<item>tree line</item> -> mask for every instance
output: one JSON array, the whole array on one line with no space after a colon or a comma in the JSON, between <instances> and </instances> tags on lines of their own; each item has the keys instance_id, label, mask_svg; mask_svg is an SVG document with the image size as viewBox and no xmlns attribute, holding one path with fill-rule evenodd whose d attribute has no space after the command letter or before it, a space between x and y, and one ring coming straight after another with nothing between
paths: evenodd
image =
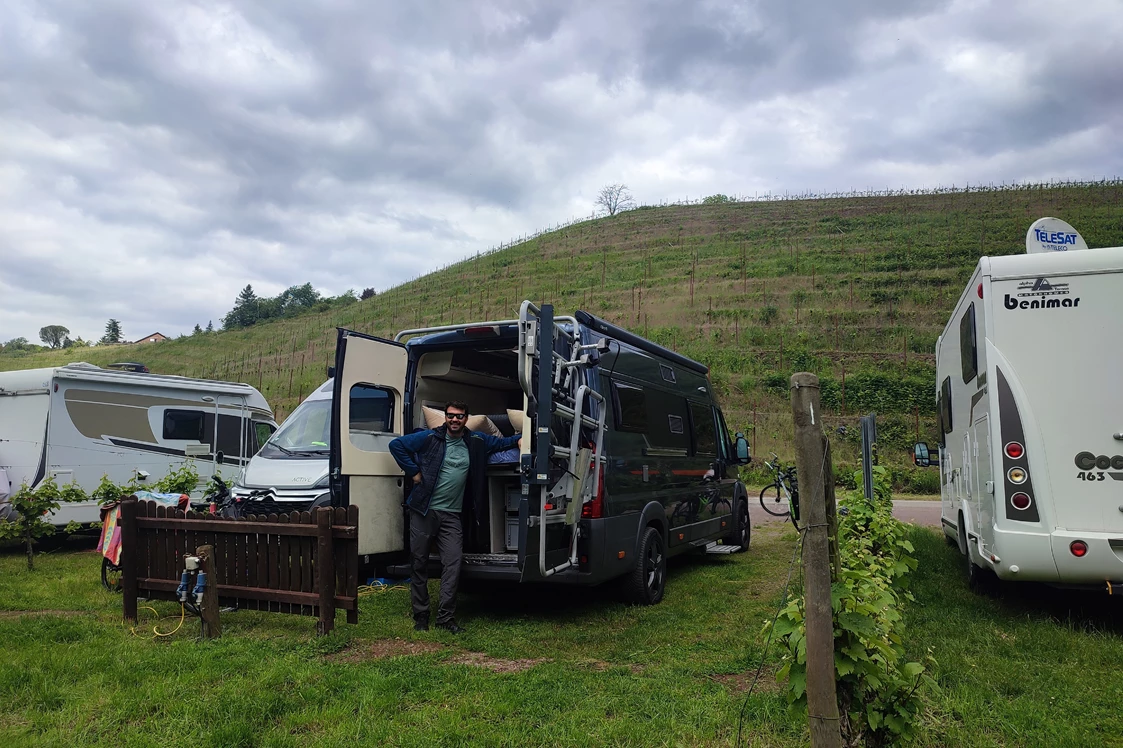
<instances>
[{"instance_id":1,"label":"tree line","mask_svg":"<svg viewBox=\"0 0 1123 748\"><path fill-rule=\"evenodd\" d=\"M309 282L301 285L290 286L275 297L258 297L249 283L244 287L236 299L233 307L222 319L223 329L240 329L271 320L289 318L311 312L320 312L347 305L362 299L368 299L376 294L373 288L364 289L361 296L357 296L352 288L337 296L322 296ZM205 332L196 324L194 334ZM210 332L212 328L209 322L206 332Z\"/></svg>"}]
</instances>

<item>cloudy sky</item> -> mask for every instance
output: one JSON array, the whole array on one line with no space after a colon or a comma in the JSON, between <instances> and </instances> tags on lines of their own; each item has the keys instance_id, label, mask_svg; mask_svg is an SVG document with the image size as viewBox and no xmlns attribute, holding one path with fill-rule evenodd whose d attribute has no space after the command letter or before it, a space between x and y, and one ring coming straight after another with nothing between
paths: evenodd
<instances>
[{"instance_id":1,"label":"cloudy sky","mask_svg":"<svg viewBox=\"0 0 1123 748\"><path fill-rule=\"evenodd\" d=\"M1123 176L1123 4L1120 0L745 0L500 2L352 0L245 0L241 2L5 0L0 5L0 341L22 335L36 343L41 325L64 324L76 335L97 339L109 317L119 318L127 340L158 330L172 336L221 317L247 282L263 295L309 281L326 295L371 285L380 290L524 232L590 212L600 186L624 181L641 203L707 195Z\"/></svg>"}]
</instances>

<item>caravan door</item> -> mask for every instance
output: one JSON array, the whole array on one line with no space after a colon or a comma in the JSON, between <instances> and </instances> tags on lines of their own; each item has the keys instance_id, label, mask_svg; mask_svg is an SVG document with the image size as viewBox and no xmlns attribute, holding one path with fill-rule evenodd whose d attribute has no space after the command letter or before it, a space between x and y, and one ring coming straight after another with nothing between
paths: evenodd
<instances>
[{"instance_id":1,"label":"caravan door","mask_svg":"<svg viewBox=\"0 0 1123 748\"><path fill-rule=\"evenodd\" d=\"M407 360L407 351L403 344L341 329L337 341L332 413L330 463L333 503L338 506L355 505L359 510L359 555L404 551L403 473L389 452L388 445L393 438L402 434Z\"/></svg>"}]
</instances>

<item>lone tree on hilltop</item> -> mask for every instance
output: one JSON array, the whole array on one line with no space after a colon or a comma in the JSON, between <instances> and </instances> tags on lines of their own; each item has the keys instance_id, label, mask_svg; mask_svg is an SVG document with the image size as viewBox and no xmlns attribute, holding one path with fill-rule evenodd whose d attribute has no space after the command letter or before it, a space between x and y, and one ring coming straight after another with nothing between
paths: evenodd
<instances>
[{"instance_id":1,"label":"lone tree on hilltop","mask_svg":"<svg viewBox=\"0 0 1123 748\"><path fill-rule=\"evenodd\" d=\"M39 336L42 341L52 349L57 349L63 347L65 341L70 332L68 328L60 325L48 325L40 329Z\"/></svg>"},{"instance_id":2,"label":"lone tree on hilltop","mask_svg":"<svg viewBox=\"0 0 1123 748\"><path fill-rule=\"evenodd\" d=\"M99 342L102 344L114 344L122 342L122 334L120 322L112 318L108 320L105 329L105 333Z\"/></svg>"},{"instance_id":3,"label":"lone tree on hilltop","mask_svg":"<svg viewBox=\"0 0 1123 748\"><path fill-rule=\"evenodd\" d=\"M594 203L607 211L609 216L613 216L618 212L635 207L635 201L625 184L616 183L602 187Z\"/></svg>"},{"instance_id":4,"label":"lone tree on hilltop","mask_svg":"<svg viewBox=\"0 0 1123 748\"><path fill-rule=\"evenodd\" d=\"M360 296L360 300L366 300L376 295L374 288L364 288Z\"/></svg>"},{"instance_id":5,"label":"lone tree on hilltop","mask_svg":"<svg viewBox=\"0 0 1123 748\"><path fill-rule=\"evenodd\" d=\"M240 328L252 325L257 322L260 315L260 302L253 289L251 284L247 284L238 295L233 309L223 317L223 326L227 329Z\"/></svg>"},{"instance_id":6,"label":"lone tree on hilltop","mask_svg":"<svg viewBox=\"0 0 1123 748\"><path fill-rule=\"evenodd\" d=\"M192 332L193 336L202 334L203 330L200 325L196 323Z\"/></svg>"}]
</instances>

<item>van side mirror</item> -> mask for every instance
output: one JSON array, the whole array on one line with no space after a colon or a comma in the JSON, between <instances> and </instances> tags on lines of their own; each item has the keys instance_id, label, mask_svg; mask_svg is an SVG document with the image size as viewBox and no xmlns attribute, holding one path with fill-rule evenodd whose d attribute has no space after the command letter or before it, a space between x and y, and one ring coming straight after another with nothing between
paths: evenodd
<instances>
[{"instance_id":1,"label":"van side mirror","mask_svg":"<svg viewBox=\"0 0 1123 748\"><path fill-rule=\"evenodd\" d=\"M742 432L737 432L735 442L735 449L737 462L741 464L747 464L751 462L751 457L749 453L749 444Z\"/></svg>"},{"instance_id":2,"label":"van side mirror","mask_svg":"<svg viewBox=\"0 0 1123 748\"><path fill-rule=\"evenodd\" d=\"M334 378L335 374L335 366L330 364L327 368L327 376L329 379Z\"/></svg>"},{"instance_id":3,"label":"van side mirror","mask_svg":"<svg viewBox=\"0 0 1123 748\"><path fill-rule=\"evenodd\" d=\"M916 466L921 467L927 467L939 464L939 460L938 455L932 455L929 451L928 445L923 442L919 442L914 445L914 450L913 461Z\"/></svg>"}]
</instances>

